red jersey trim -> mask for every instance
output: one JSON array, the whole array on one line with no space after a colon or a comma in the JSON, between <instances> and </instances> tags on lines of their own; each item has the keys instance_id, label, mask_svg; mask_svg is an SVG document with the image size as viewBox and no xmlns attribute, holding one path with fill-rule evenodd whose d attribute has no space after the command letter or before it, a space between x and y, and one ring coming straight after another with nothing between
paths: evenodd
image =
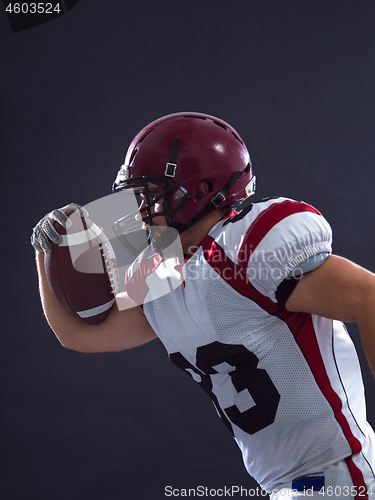
<instances>
[{"instance_id":1,"label":"red jersey trim","mask_svg":"<svg viewBox=\"0 0 375 500\"><path fill-rule=\"evenodd\" d=\"M335 417L351 447L353 455L361 452L362 448L360 441L353 435L348 422L342 411L342 404L339 397L332 387L324 366L316 336L311 315L306 313L292 313L282 309L276 304L256 290L244 274L244 268L235 264L228 258L223 250L209 235L201 242L206 260L217 273L240 294L252 300L271 315L276 316L287 324L308 364L317 384L334 412ZM367 489L362 473L356 466L350 456L346 460L357 490L366 491L366 496L361 496L362 499L367 499ZM298 211L291 211L291 206L285 206L284 214L296 213ZM300 211L304 211L306 207L311 208L310 212L320 213L305 203ZM275 217L272 222L272 227L275 223Z\"/></svg>"},{"instance_id":2,"label":"red jersey trim","mask_svg":"<svg viewBox=\"0 0 375 500\"><path fill-rule=\"evenodd\" d=\"M304 212L308 212L320 215L322 214L313 207L303 202L290 200L286 200L271 205L260 213L255 219L249 227L246 233L242 246L246 245L249 239L251 239L252 248L256 248L269 231L282 220L294 214Z\"/></svg>"}]
</instances>

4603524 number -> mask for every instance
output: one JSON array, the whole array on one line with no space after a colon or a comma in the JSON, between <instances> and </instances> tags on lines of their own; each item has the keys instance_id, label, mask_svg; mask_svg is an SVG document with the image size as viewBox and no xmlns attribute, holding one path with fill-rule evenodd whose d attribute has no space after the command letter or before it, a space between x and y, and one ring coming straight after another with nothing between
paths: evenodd
<instances>
[{"instance_id":1,"label":"4603524 number","mask_svg":"<svg viewBox=\"0 0 375 500\"><path fill-rule=\"evenodd\" d=\"M55 3L46 3L42 2L34 3L25 3L9 2L5 9L5 11L11 14L49 14L58 13L62 12L62 10L59 2Z\"/></svg>"},{"instance_id":2,"label":"4603524 number","mask_svg":"<svg viewBox=\"0 0 375 500\"><path fill-rule=\"evenodd\" d=\"M319 495L336 498L341 497L354 497L358 498L362 497L367 498L373 495L373 492L371 487L367 490L365 486L334 486L336 487L330 486L322 487L319 491Z\"/></svg>"}]
</instances>

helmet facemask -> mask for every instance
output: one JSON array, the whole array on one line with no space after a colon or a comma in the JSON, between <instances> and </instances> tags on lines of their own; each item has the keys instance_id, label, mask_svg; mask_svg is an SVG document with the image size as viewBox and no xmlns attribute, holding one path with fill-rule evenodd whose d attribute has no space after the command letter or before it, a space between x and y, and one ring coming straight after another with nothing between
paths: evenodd
<instances>
[{"instance_id":1,"label":"helmet facemask","mask_svg":"<svg viewBox=\"0 0 375 500\"><path fill-rule=\"evenodd\" d=\"M129 236L136 231L147 230L148 245L153 244L158 248L163 248L168 245L177 238L178 233L171 215L182 207L190 198L186 190L172 180L156 176L143 176L124 180L113 191L119 191L132 190L138 202L138 210L128 214L116 221L113 225L113 229L126 248L136 255L145 248L146 245L136 246L130 242ZM164 217L167 225L162 225L154 224L153 219L157 217ZM162 199L162 211L155 212L154 207ZM172 198L179 203L171 209L169 207L169 199ZM156 189L159 191L156 195L151 192ZM140 209L144 199L145 205Z\"/></svg>"}]
</instances>

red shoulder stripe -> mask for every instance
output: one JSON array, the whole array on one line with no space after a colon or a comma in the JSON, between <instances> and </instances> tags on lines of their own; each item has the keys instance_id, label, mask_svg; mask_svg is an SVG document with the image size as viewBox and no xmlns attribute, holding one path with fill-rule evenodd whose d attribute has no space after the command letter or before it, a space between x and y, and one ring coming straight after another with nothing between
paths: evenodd
<instances>
[{"instance_id":1,"label":"red shoulder stripe","mask_svg":"<svg viewBox=\"0 0 375 500\"><path fill-rule=\"evenodd\" d=\"M246 245L251 238L251 246L254 250L265 236L277 223L291 215L303 212L309 212L321 215L319 211L307 203L290 200L285 200L285 201L273 204L259 214L249 227L244 238L243 245Z\"/></svg>"}]
</instances>

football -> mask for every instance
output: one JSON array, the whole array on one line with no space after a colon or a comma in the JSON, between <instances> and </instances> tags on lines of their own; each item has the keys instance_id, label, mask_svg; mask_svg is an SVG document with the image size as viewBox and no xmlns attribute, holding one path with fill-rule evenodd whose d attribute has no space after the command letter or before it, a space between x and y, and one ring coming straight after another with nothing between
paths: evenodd
<instances>
[{"instance_id":1,"label":"football","mask_svg":"<svg viewBox=\"0 0 375 500\"><path fill-rule=\"evenodd\" d=\"M55 229L62 236L59 244L51 243L53 250L51 254L44 254L44 264L48 283L53 293L63 307L69 312L89 324L98 324L106 318L112 308L118 288L118 271L116 259L111 245L101 228L86 217L81 216L78 211L70 211L65 214L70 218L67 230L55 221L54 225Z\"/></svg>"}]
</instances>

